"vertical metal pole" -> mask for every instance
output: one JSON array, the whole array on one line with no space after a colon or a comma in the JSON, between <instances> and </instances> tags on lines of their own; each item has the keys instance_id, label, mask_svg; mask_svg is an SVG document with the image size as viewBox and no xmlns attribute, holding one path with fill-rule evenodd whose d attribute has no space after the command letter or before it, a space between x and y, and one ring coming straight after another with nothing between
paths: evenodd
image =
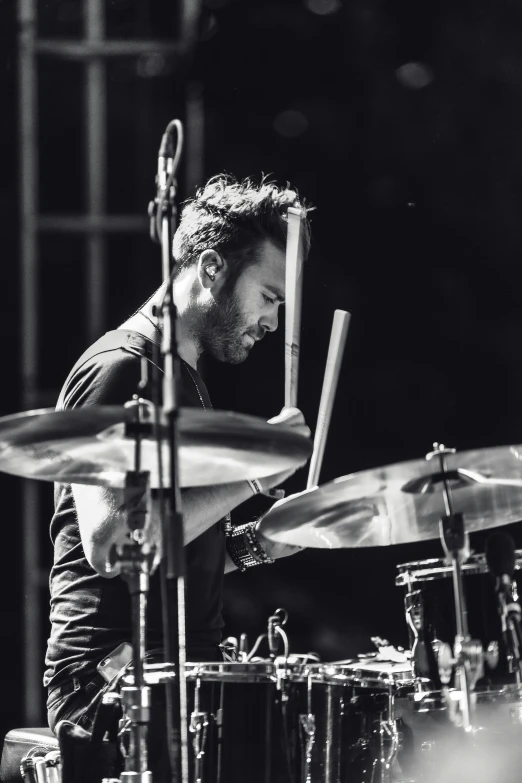
<instances>
[{"instance_id":1,"label":"vertical metal pole","mask_svg":"<svg viewBox=\"0 0 522 783\"><path fill-rule=\"evenodd\" d=\"M179 25L178 40L184 43L188 49L193 50L196 45L198 38L198 28L202 5L202 0L181 0L179 11Z\"/></svg>"},{"instance_id":2,"label":"vertical metal pole","mask_svg":"<svg viewBox=\"0 0 522 783\"><path fill-rule=\"evenodd\" d=\"M34 407L38 378L38 324L39 318L38 295L38 245L36 219L38 209L37 78L36 48L37 0L19 0L17 9L19 28L19 57L18 64L19 98L18 114L19 120L20 240L21 276L20 286L21 338L21 377L23 408ZM38 725L42 717L42 667L40 643L39 527L38 490L36 482L24 481L22 486L23 576L22 584L24 607L23 620L24 720L26 724Z\"/></svg>"},{"instance_id":3,"label":"vertical metal pole","mask_svg":"<svg viewBox=\"0 0 522 783\"><path fill-rule=\"evenodd\" d=\"M205 171L204 160L204 118L203 85L199 82L193 82L188 85L187 91L186 110L185 157L185 163L184 192L186 197L192 196L195 189L203 184Z\"/></svg>"},{"instance_id":4,"label":"vertical metal pole","mask_svg":"<svg viewBox=\"0 0 522 783\"><path fill-rule=\"evenodd\" d=\"M102 57L87 60L86 67L85 99L86 119L86 203L88 216L95 217L104 215L106 211L107 151L106 73L106 68ZM87 316L88 340L95 341L104 330L105 319L107 247L105 235L101 232L89 232L87 236ZM87 41L102 41L105 37L104 0L85 0L85 36Z\"/></svg>"}]
</instances>

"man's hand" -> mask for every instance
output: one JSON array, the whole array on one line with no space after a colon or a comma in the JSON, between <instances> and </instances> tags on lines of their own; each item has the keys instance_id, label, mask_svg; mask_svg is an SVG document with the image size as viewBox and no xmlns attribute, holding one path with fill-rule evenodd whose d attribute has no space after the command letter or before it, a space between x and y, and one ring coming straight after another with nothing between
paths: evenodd
<instances>
[{"instance_id":1,"label":"man's hand","mask_svg":"<svg viewBox=\"0 0 522 783\"><path fill-rule=\"evenodd\" d=\"M274 426L283 426L287 428L291 428L296 432L310 439L311 435L310 430L306 424L302 413L298 408L287 408L283 408L279 415L268 420L268 423ZM295 473L298 468L305 464L308 458L305 458L302 462L287 470L258 480L262 487L263 491L279 486L287 479Z\"/></svg>"},{"instance_id":2,"label":"man's hand","mask_svg":"<svg viewBox=\"0 0 522 783\"><path fill-rule=\"evenodd\" d=\"M258 521L256 528L256 536L266 553L275 560L295 554L303 549L303 547L282 543L272 541L265 537L259 530L259 525L262 519L270 515L278 507L286 503L291 502L292 498L297 498L305 492L299 492L277 501Z\"/></svg>"}]
</instances>

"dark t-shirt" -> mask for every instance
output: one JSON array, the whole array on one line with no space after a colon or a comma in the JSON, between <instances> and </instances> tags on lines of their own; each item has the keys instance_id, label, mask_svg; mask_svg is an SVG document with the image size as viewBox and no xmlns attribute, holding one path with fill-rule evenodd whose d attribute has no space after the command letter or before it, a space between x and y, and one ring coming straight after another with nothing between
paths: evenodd
<instances>
[{"instance_id":1,"label":"dark t-shirt","mask_svg":"<svg viewBox=\"0 0 522 783\"><path fill-rule=\"evenodd\" d=\"M127 586L119 576L109 579L99 576L88 563L82 546L74 501L70 485L55 484L55 511L51 523L50 532L54 547L54 563L50 577L51 605L51 632L47 647L44 685L53 687L73 675L87 675L94 671L98 662L124 641L131 641L131 605ZM141 356L146 355L150 363L153 358L152 341L135 332L118 330L104 336L81 357L69 375L60 394L57 409L94 405L122 405L137 392L141 374ZM222 625L222 592L225 557L225 538L219 522L185 547L187 574L186 583L187 650L189 661L191 649L215 648L220 641ZM196 371L181 361L181 376L179 386L179 404L184 407L191 406L212 408L205 385ZM150 581L147 645L151 649L162 646L162 633L159 568Z\"/></svg>"}]
</instances>

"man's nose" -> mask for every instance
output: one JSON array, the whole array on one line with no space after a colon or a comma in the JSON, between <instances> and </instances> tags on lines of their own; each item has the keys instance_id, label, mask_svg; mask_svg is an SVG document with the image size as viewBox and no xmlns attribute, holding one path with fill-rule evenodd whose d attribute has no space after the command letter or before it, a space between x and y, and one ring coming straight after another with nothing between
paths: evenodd
<instances>
[{"instance_id":1,"label":"man's nose","mask_svg":"<svg viewBox=\"0 0 522 783\"><path fill-rule=\"evenodd\" d=\"M262 328L266 331L272 332L277 330L278 324L278 313L276 309L275 311L269 315L265 314L262 318L259 323Z\"/></svg>"}]
</instances>

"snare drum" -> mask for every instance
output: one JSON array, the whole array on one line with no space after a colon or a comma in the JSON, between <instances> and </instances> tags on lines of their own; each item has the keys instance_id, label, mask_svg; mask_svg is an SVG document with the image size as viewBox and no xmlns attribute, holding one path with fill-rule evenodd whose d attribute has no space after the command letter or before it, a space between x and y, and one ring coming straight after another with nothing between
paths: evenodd
<instances>
[{"instance_id":1,"label":"snare drum","mask_svg":"<svg viewBox=\"0 0 522 783\"><path fill-rule=\"evenodd\" d=\"M389 783L390 768L396 749L392 703L389 684L376 677L361 677L341 665L299 663L290 657L289 662L223 663L189 663L186 668L189 706L189 751L191 759L191 781L200 779L206 783L304 783L308 780L314 783ZM166 663L146 666L145 680L152 688L152 702L164 703L162 683L173 676ZM157 720L153 732L159 731Z\"/></svg>"}]
</instances>

